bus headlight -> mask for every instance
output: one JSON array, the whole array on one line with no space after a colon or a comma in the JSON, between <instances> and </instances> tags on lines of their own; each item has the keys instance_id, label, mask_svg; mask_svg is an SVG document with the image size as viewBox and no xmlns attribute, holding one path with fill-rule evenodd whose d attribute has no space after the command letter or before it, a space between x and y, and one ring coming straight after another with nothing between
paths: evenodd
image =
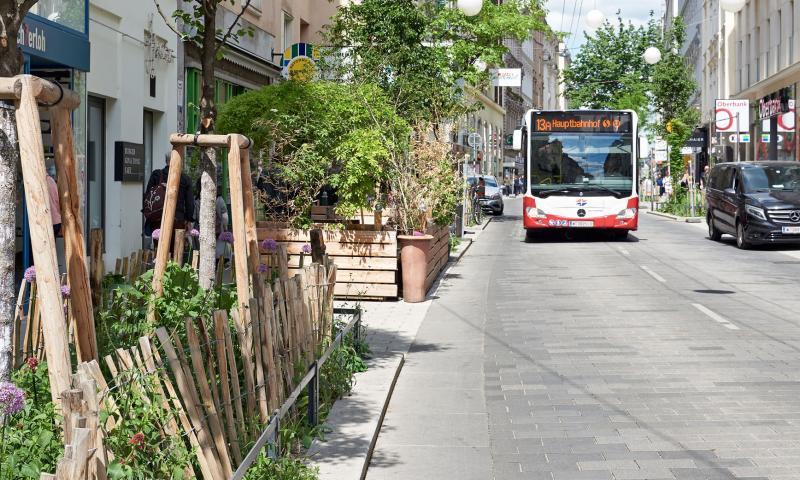
<instances>
[{"instance_id":1,"label":"bus headlight","mask_svg":"<svg viewBox=\"0 0 800 480\"><path fill-rule=\"evenodd\" d=\"M617 215L617 219L624 220L628 220L632 219L636 217L637 209L638 208L627 208L625 209L620 211Z\"/></svg>"},{"instance_id":2,"label":"bus headlight","mask_svg":"<svg viewBox=\"0 0 800 480\"><path fill-rule=\"evenodd\" d=\"M526 215L530 218L537 218L541 219L546 218L546 216L545 212L538 208L534 207L527 207L526 210Z\"/></svg>"}]
</instances>

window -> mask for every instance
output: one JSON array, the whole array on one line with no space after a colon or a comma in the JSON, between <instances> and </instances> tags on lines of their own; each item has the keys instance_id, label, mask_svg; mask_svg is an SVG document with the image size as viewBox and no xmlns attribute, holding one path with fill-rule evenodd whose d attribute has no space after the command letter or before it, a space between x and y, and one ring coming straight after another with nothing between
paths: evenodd
<instances>
[{"instance_id":1,"label":"window","mask_svg":"<svg viewBox=\"0 0 800 480\"><path fill-rule=\"evenodd\" d=\"M260 12L262 9L262 0L251 0L249 5L249 9L250 8L254 9ZM241 5L243 6L247 4L247 0L241 0Z\"/></svg>"},{"instance_id":2,"label":"window","mask_svg":"<svg viewBox=\"0 0 800 480\"><path fill-rule=\"evenodd\" d=\"M746 83L745 87L748 87L751 83L751 66L750 62L752 58L752 49L751 36L749 33L746 38L746 57L747 61L746 66Z\"/></svg>"},{"instance_id":3,"label":"window","mask_svg":"<svg viewBox=\"0 0 800 480\"><path fill-rule=\"evenodd\" d=\"M287 13L283 11L283 48L284 50L289 47L293 44L293 38L292 31L293 21L293 17Z\"/></svg>"},{"instance_id":4,"label":"window","mask_svg":"<svg viewBox=\"0 0 800 480\"><path fill-rule=\"evenodd\" d=\"M743 57L743 42L739 39L737 47L737 61L736 61L738 77L738 90L740 91L744 89L742 82L743 80L743 64L744 66Z\"/></svg>"}]
</instances>

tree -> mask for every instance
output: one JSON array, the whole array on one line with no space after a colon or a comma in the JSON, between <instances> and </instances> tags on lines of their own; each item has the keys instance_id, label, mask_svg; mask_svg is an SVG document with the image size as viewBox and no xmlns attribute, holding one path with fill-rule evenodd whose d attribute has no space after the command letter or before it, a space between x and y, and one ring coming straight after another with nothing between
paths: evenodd
<instances>
[{"instance_id":1,"label":"tree","mask_svg":"<svg viewBox=\"0 0 800 480\"><path fill-rule=\"evenodd\" d=\"M690 137L699 120L699 112L689 103L698 88L690 68L679 51L685 40L685 26L681 17L676 17L664 38L662 59L652 70L651 92L652 92L654 112L660 117L660 121L656 126L656 131L664 137L670 149L669 159L672 184L677 187L685 169L683 159L680 151ZM673 188L673 192L677 192L679 188Z\"/></svg>"},{"instance_id":2,"label":"tree","mask_svg":"<svg viewBox=\"0 0 800 480\"><path fill-rule=\"evenodd\" d=\"M239 22L252 0L239 1L235 0L182 0L188 5L171 13L171 19L166 16L157 0L154 1L159 13L170 28L186 43L195 45L200 53L202 88L200 104L200 134L214 133L217 110L214 98L215 70L216 62L222 58L225 45L231 42L237 42L241 35L252 35L252 30L240 27ZM202 151L201 168L201 194L199 218L200 244L199 280L202 288L207 289L212 286L215 270L215 247L217 238L215 232L215 204L217 192L217 183L216 179L217 165L216 152L212 147ZM226 31L216 26L216 14L219 7L227 2L239 12ZM179 22L183 28L179 28Z\"/></svg>"},{"instance_id":3,"label":"tree","mask_svg":"<svg viewBox=\"0 0 800 480\"><path fill-rule=\"evenodd\" d=\"M16 173L19 156L16 131L15 109L13 103L7 104L0 102L0 140L0 381L9 381L12 365L12 335L15 304L14 292L15 252L15 225ZM18 32L26 14L36 4L38 0L1 0L0 5L0 77L11 77L21 73L24 61L22 52L17 43Z\"/></svg>"},{"instance_id":4,"label":"tree","mask_svg":"<svg viewBox=\"0 0 800 480\"><path fill-rule=\"evenodd\" d=\"M661 25L654 19L651 11L651 18L647 25L636 27L631 22L625 23L619 16L616 25L607 20L593 35L586 34L586 41L572 63L563 74L566 95L569 99L571 108L616 109L630 109L636 111L642 123L647 120L650 107L649 89L650 85L649 80L653 67L643 61L642 56L647 47L661 44Z\"/></svg>"},{"instance_id":5,"label":"tree","mask_svg":"<svg viewBox=\"0 0 800 480\"><path fill-rule=\"evenodd\" d=\"M351 81L375 84L384 89L401 116L411 124L430 123L435 127L443 120L455 118L469 110L471 106L465 100L462 89L457 87L460 81L482 88L488 85L488 74L480 72L472 65L479 58L489 65L502 65L502 55L508 50L502 43L505 38L525 39L534 30L547 30L544 13L537 2L508 0L501 5L485 1L479 16L467 17L444 2L418 2L414 0L363 0L340 8L323 34L333 51L339 53L343 59L340 63L325 64L321 68L332 70L333 78L344 78Z\"/></svg>"}]
</instances>

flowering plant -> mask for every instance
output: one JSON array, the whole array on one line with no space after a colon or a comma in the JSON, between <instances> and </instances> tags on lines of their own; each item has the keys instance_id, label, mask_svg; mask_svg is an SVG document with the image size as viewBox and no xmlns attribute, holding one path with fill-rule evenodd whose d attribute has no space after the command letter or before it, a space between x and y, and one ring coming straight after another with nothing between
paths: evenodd
<instances>
[{"instance_id":1,"label":"flowering plant","mask_svg":"<svg viewBox=\"0 0 800 480\"><path fill-rule=\"evenodd\" d=\"M232 232L226 231L225 232L221 232L218 238L218 240L223 242L225 243L232 244L234 241L234 237Z\"/></svg>"},{"instance_id":2,"label":"flowering plant","mask_svg":"<svg viewBox=\"0 0 800 480\"><path fill-rule=\"evenodd\" d=\"M153 240L157 240L160 238L161 230L162 229L154 229L151 234L151 236Z\"/></svg>"},{"instance_id":3,"label":"flowering plant","mask_svg":"<svg viewBox=\"0 0 800 480\"><path fill-rule=\"evenodd\" d=\"M30 266L25 270L24 275L24 279L29 283L33 283L36 279L36 273L35 266Z\"/></svg>"},{"instance_id":4,"label":"flowering plant","mask_svg":"<svg viewBox=\"0 0 800 480\"><path fill-rule=\"evenodd\" d=\"M264 240L261 243L261 248L266 251L270 253L275 253L278 249L278 243L273 239L269 238Z\"/></svg>"}]
</instances>

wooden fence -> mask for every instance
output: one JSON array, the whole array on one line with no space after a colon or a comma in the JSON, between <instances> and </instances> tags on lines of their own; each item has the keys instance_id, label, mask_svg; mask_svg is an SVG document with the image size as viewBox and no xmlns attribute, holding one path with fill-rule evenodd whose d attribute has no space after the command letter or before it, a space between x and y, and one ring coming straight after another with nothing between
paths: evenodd
<instances>
[{"instance_id":1,"label":"wooden fence","mask_svg":"<svg viewBox=\"0 0 800 480\"><path fill-rule=\"evenodd\" d=\"M450 232L448 227L435 226L428 229L427 233L434 237L431 243L428 256L428 266L425 285L426 290L429 290L435 281L439 274L445 267L449 259L450 245Z\"/></svg>"},{"instance_id":2,"label":"wooden fence","mask_svg":"<svg viewBox=\"0 0 800 480\"><path fill-rule=\"evenodd\" d=\"M279 253L281 277L270 284L258 274L254 275L253 296L248 303L248 321L244 321L235 307L232 311L232 322L225 311L217 311L210 319L185 319L185 333L171 333L161 326L152 337L141 337L136 345L120 349L102 358L112 378L105 378L98 363L94 361L80 364L77 375L84 379L89 378L98 389L81 387L82 395L97 396L99 408L77 401L83 416L101 409L111 414L104 426L95 421L78 423L89 431L76 436L65 436L65 455L60 463L71 467L57 470L56 475L42 477L75 480L104 478L105 467L115 454L102 444L103 429L110 431L122 425L130 413L116 408L122 384L146 377L154 380L159 402L175 414L163 427L162 435L183 435L196 456L200 472L189 472L206 480L229 479L244 457L246 446L255 442L275 409L279 408L295 387L295 383L322 352L333 336L333 286L336 282L337 268L332 263L307 265L289 279L287 257ZM62 404L70 404L76 393L70 390L62 392Z\"/></svg>"}]
</instances>

